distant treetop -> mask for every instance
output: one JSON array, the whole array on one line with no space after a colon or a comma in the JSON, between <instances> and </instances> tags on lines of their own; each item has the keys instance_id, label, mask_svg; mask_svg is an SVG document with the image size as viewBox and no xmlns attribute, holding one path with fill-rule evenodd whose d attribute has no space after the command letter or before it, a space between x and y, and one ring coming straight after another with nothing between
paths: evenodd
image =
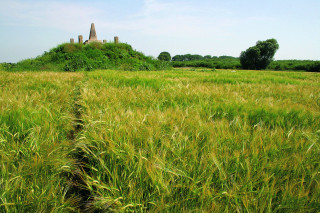
<instances>
[{"instance_id":1,"label":"distant treetop","mask_svg":"<svg viewBox=\"0 0 320 213\"><path fill-rule=\"evenodd\" d=\"M164 61L171 61L171 57L170 53L166 52L161 52L158 57L159 60Z\"/></svg>"}]
</instances>

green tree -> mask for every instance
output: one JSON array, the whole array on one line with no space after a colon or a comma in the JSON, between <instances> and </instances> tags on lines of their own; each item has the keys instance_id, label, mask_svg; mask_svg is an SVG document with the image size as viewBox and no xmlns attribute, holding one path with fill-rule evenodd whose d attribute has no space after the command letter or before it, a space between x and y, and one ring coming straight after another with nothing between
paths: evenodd
<instances>
[{"instance_id":1,"label":"green tree","mask_svg":"<svg viewBox=\"0 0 320 213\"><path fill-rule=\"evenodd\" d=\"M192 55L192 60L203 60L203 56L196 54L194 55Z\"/></svg>"},{"instance_id":2,"label":"green tree","mask_svg":"<svg viewBox=\"0 0 320 213\"><path fill-rule=\"evenodd\" d=\"M246 69L254 69L258 70L265 69L273 60L273 58L276 52L279 48L279 45L276 39L269 39L265 41L258 41L255 46L249 48L245 51L241 52L240 57L240 62L243 68Z\"/></svg>"},{"instance_id":3,"label":"green tree","mask_svg":"<svg viewBox=\"0 0 320 213\"><path fill-rule=\"evenodd\" d=\"M172 57L172 61L183 61L184 57L181 55L174 55L176 56Z\"/></svg>"},{"instance_id":4,"label":"green tree","mask_svg":"<svg viewBox=\"0 0 320 213\"><path fill-rule=\"evenodd\" d=\"M183 54L184 60L185 61L192 61L193 58L191 54L185 54L184 56Z\"/></svg>"},{"instance_id":5,"label":"green tree","mask_svg":"<svg viewBox=\"0 0 320 213\"><path fill-rule=\"evenodd\" d=\"M171 61L171 57L170 53L166 52L161 52L158 57L159 60L164 61Z\"/></svg>"}]
</instances>

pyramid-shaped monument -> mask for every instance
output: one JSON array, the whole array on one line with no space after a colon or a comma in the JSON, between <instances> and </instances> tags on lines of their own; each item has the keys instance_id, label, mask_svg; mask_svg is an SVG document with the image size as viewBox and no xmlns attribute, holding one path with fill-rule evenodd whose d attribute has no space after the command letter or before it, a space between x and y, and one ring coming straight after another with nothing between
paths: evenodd
<instances>
[{"instance_id":1,"label":"pyramid-shaped monument","mask_svg":"<svg viewBox=\"0 0 320 213\"><path fill-rule=\"evenodd\" d=\"M102 43L102 41L100 40L98 40L96 32L94 23L92 23L91 26L89 38L89 40L85 41L85 44L93 42L97 42Z\"/></svg>"}]
</instances>

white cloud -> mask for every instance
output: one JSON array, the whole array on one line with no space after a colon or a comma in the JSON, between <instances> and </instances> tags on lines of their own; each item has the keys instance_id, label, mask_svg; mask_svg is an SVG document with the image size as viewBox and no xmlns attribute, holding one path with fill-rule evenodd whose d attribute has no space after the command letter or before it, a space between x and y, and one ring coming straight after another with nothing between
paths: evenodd
<instances>
[{"instance_id":1,"label":"white cloud","mask_svg":"<svg viewBox=\"0 0 320 213\"><path fill-rule=\"evenodd\" d=\"M204 6L199 6L195 7L194 4L171 1L173 2L162 2L155 0L144 0L144 4L141 10L131 15L131 19L119 20L115 23L102 22L101 25L119 30L129 30L152 36L174 36L180 37L182 36L187 37L194 36L205 33L214 33L219 31L218 26L229 24L218 16L218 12L221 15L226 14L226 10L213 9L210 11ZM212 12L217 14L217 15L212 17ZM211 27L213 24L217 27Z\"/></svg>"},{"instance_id":2,"label":"white cloud","mask_svg":"<svg viewBox=\"0 0 320 213\"><path fill-rule=\"evenodd\" d=\"M147 16L151 16L155 14L156 13L166 11L174 4L172 3L161 3L155 0L144 0L144 7L141 15Z\"/></svg>"},{"instance_id":3,"label":"white cloud","mask_svg":"<svg viewBox=\"0 0 320 213\"><path fill-rule=\"evenodd\" d=\"M58 2L46 1L38 2L38 1L30 3L24 1L12 0L5 0L1 3L0 12L0 25L27 26L46 27L72 31L80 29L85 24L87 25L91 23L91 21L95 19L97 14L101 12L99 9L92 7L84 5L75 4Z\"/></svg>"}]
</instances>

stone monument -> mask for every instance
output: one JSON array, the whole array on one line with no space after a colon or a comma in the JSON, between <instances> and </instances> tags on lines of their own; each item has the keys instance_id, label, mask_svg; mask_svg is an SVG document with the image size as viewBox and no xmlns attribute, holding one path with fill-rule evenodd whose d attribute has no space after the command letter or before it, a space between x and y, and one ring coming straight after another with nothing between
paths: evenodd
<instances>
[{"instance_id":1,"label":"stone monument","mask_svg":"<svg viewBox=\"0 0 320 213\"><path fill-rule=\"evenodd\" d=\"M97 39L97 36L94 23L92 23L91 26L89 38L89 40L86 40L85 43L86 44L93 42L103 43L102 42L102 41Z\"/></svg>"}]
</instances>

